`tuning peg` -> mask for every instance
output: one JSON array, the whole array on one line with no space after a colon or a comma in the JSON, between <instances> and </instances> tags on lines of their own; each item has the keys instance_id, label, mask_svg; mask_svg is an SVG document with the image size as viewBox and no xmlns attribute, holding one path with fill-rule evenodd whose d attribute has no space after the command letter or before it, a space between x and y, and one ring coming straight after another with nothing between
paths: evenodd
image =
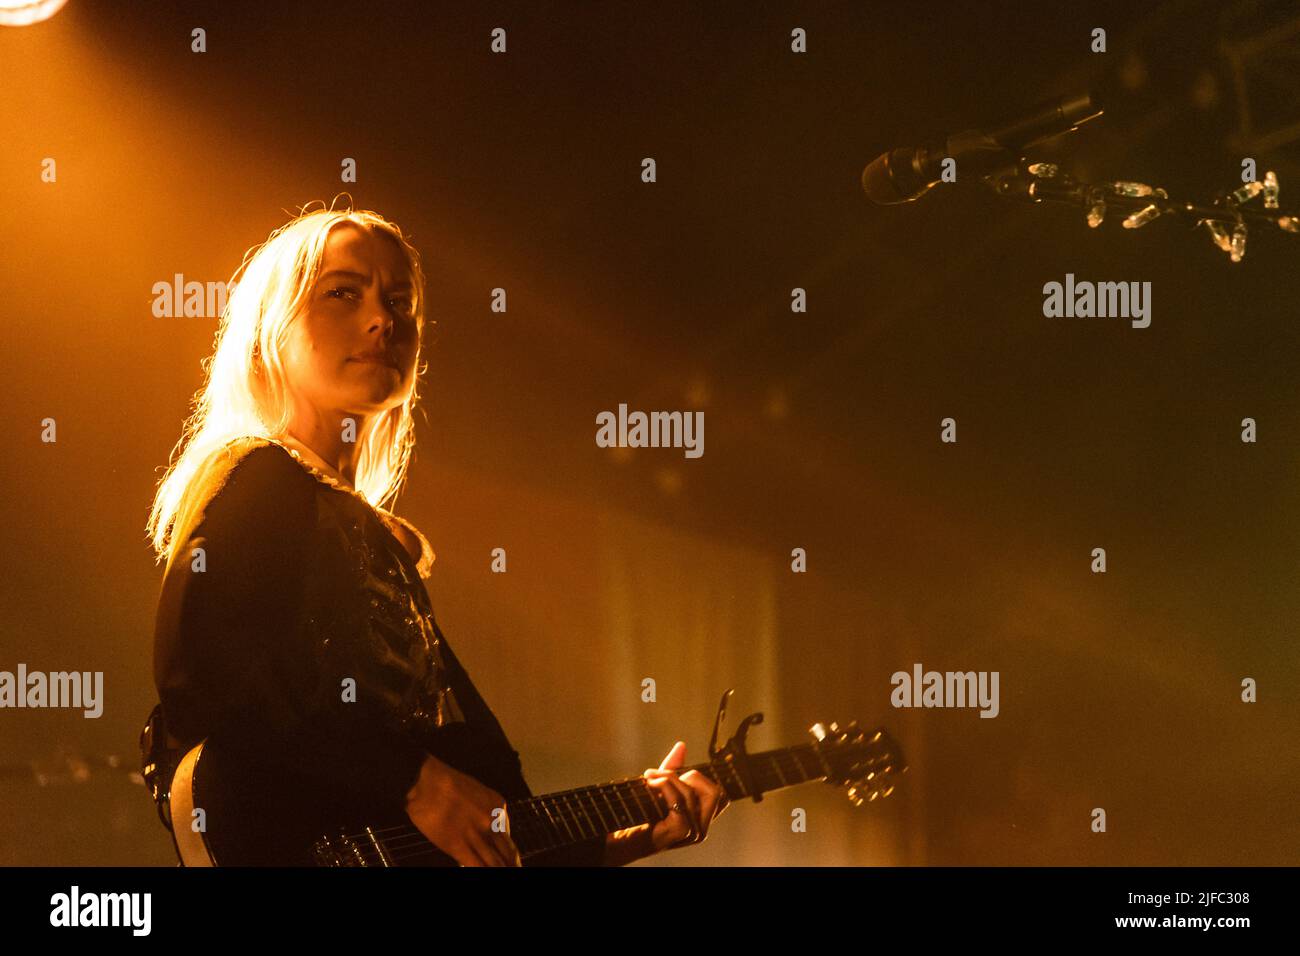
<instances>
[{"instance_id":1,"label":"tuning peg","mask_svg":"<svg viewBox=\"0 0 1300 956\"><path fill-rule=\"evenodd\" d=\"M809 733L816 738L818 742L825 740L827 734L827 730L821 722L817 722L809 728Z\"/></svg>"}]
</instances>

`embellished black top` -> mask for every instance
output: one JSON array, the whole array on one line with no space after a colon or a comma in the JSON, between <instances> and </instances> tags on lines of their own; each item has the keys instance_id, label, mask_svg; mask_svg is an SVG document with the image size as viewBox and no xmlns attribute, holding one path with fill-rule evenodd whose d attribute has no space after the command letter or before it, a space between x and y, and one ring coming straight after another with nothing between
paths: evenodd
<instances>
[{"instance_id":1,"label":"embellished black top","mask_svg":"<svg viewBox=\"0 0 1300 956\"><path fill-rule=\"evenodd\" d=\"M273 439L250 436L227 444L224 475L192 532L179 544L162 583L155 628L154 674L166 729L184 752L211 736L263 753L348 798L385 808L402 807L427 753L472 776L512 801L533 796L522 774L520 758L452 650L436 621L424 583L435 557L426 539L408 522L369 504L361 495L310 465L296 450ZM601 865L604 837L526 859L526 865ZM399 523L421 543L417 560L396 534Z\"/></svg>"}]
</instances>

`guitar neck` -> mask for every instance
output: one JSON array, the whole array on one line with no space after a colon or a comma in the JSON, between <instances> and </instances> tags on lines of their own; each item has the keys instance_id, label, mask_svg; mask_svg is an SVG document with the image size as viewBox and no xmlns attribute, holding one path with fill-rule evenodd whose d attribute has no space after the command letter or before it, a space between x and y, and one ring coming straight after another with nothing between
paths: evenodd
<instances>
[{"instance_id":1,"label":"guitar neck","mask_svg":"<svg viewBox=\"0 0 1300 956\"><path fill-rule=\"evenodd\" d=\"M828 732L819 723L812 728L817 742L756 753L738 752L728 745L714 761L678 769L679 775L695 770L720 785L730 800L761 799L762 794L812 781L829 780L847 787L849 797L857 804L892 793L894 775L907 769L896 742L881 728L869 734L857 730L854 723L845 731L832 722ZM615 831L659 822L671 811L657 789L651 789L644 777L630 777L602 784L509 801L506 808L512 838L524 858L599 838ZM314 849L317 863L327 866L393 866L436 858L449 859L409 823L319 840Z\"/></svg>"},{"instance_id":2,"label":"guitar neck","mask_svg":"<svg viewBox=\"0 0 1300 956\"><path fill-rule=\"evenodd\" d=\"M508 802L507 809L512 837L524 857L592 839L621 829L655 823L667 816L668 808L640 776ZM819 752L810 743L776 750L748 754L749 776L746 780L729 759L680 768L679 775L694 769L720 785L732 802L827 777L828 771Z\"/></svg>"}]
</instances>

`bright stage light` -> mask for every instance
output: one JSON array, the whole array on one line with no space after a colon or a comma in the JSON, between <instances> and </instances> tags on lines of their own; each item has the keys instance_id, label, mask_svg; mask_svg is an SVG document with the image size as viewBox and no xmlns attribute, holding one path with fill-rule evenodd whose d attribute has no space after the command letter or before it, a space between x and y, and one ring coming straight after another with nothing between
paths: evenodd
<instances>
[{"instance_id":1,"label":"bright stage light","mask_svg":"<svg viewBox=\"0 0 1300 956\"><path fill-rule=\"evenodd\" d=\"M0 0L0 25L9 26L24 26L43 21L51 17L63 7L68 0Z\"/></svg>"}]
</instances>

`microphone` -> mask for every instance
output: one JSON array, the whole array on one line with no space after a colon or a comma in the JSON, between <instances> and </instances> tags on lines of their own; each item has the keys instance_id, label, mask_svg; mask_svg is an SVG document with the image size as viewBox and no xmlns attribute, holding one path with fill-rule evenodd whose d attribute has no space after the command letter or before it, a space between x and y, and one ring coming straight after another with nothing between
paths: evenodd
<instances>
[{"instance_id":1,"label":"microphone","mask_svg":"<svg viewBox=\"0 0 1300 956\"><path fill-rule=\"evenodd\" d=\"M1094 104L1090 93L1083 93L1046 101L1026 113L991 130L969 130L950 135L944 140L921 147L894 149L880 155L864 169L861 180L864 191L873 204L886 205L914 201L941 180L943 159L955 159L960 172L984 175L1015 165L1019 151L1045 138L1071 130L1102 114L1102 109Z\"/></svg>"}]
</instances>

